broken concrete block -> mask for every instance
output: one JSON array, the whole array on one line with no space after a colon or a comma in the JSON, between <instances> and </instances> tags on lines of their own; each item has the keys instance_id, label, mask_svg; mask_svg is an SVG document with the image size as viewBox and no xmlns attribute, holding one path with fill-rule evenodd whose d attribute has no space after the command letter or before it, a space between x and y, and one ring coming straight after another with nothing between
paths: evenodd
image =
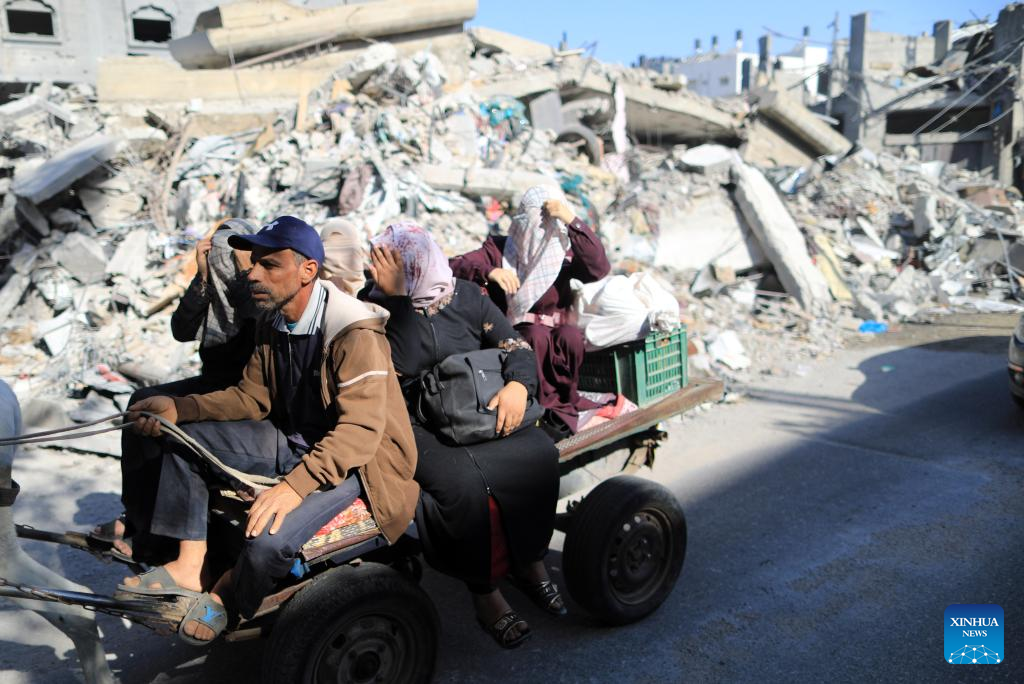
<instances>
[{"instance_id":1,"label":"broken concrete block","mask_svg":"<svg viewBox=\"0 0 1024 684\"><path fill-rule=\"evenodd\" d=\"M70 340L76 312L72 309L68 309L61 314L51 319L38 322L35 331L35 338L37 342L41 341L52 356L57 356L66 348Z\"/></svg>"},{"instance_id":2,"label":"broken concrete block","mask_svg":"<svg viewBox=\"0 0 1024 684\"><path fill-rule=\"evenodd\" d=\"M530 120L534 128L541 129L549 129L559 133L565 126L562 110L562 99L558 91L552 91L533 99L529 104Z\"/></svg>"},{"instance_id":3,"label":"broken concrete block","mask_svg":"<svg viewBox=\"0 0 1024 684\"><path fill-rule=\"evenodd\" d=\"M35 269L31 272L30 277L34 288L53 311L60 312L70 307L73 302L72 297L73 296L71 279L61 269L54 267L44 267Z\"/></svg>"},{"instance_id":4,"label":"broken concrete block","mask_svg":"<svg viewBox=\"0 0 1024 684\"><path fill-rule=\"evenodd\" d=\"M80 233L70 233L65 236L63 240L53 251L52 258L81 283L88 284L104 281L106 276L107 259L101 246L94 240Z\"/></svg>"},{"instance_id":5,"label":"broken concrete block","mask_svg":"<svg viewBox=\"0 0 1024 684\"><path fill-rule=\"evenodd\" d=\"M882 306L869 292L860 291L854 294L854 315L865 320L873 320L880 321L884 319L884 311Z\"/></svg>"},{"instance_id":6,"label":"broken concrete block","mask_svg":"<svg viewBox=\"0 0 1024 684\"><path fill-rule=\"evenodd\" d=\"M347 81L351 90L358 91L366 82L374 72L384 65L399 58L397 50L391 43L381 42L370 46L332 74L332 78L335 83ZM332 94L331 101L336 101L334 85L332 82ZM339 87L340 92L345 89Z\"/></svg>"},{"instance_id":7,"label":"broken concrete block","mask_svg":"<svg viewBox=\"0 0 1024 684\"><path fill-rule=\"evenodd\" d=\"M30 226L33 231L40 237L44 237L50 234L50 226L48 221L39 210L34 203L23 198L19 198L16 207L17 215Z\"/></svg>"},{"instance_id":8,"label":"broken concrete block","mask_svg":"<svg viewBox=\"0 0 1024 684\"><path fill-rule=\"evenodd\" d=\"M544 174L528 172L508 171L501 169L489 169L476 167L466 170L454 169L450 167L437 165L421 165L416 172L426 184L435 189L460 192L470 196L490 196L500 200L511 199L532 187L539 185L552 185L557 187L558 183Z\"/></svg>"},{"instance_id":9,"label":"broken concrete block","mask_svg":"<svg viewBox=\"0 0 1024 684\"><path fill-rule=\"evenodd\" d=\"M454 168L449 166L435 165L421 165L417 170L418 176L428 185L435 189L460 192L465 185L466 173L464 169Z\"/></svg>"},{"instance_id":10,"label":"broken concrete block","mask_svg":"<svg viewBox=\"0 0 1024 684\"><path fill-rule=\"evenodd\" d=\"M0 290L0 322L7 321L12 311L20 302L31 281L28 276L22 273L14 272Z\"/></svg>"},{"instance_id":11,"label":"broken concrete block","mask_svg":"<svg viewBox=\"0 0 1024 684\"><path fill-rule=\"evenodd\" d=\"M937 208L937 201L934 195L927 194L919 196L915 202L913 222L915 236L922 238L935 233L935 237L940 237L946 231L938 220L936 212Z\"/></svg>"},{"instance_id":12,"label":"broken concrete block","mask_svg":"<svg viewBox=\"0 0 1024 684\"><path fill-rule=\"evenodd\" d=\"M49 214L48 219L52 227L63 232L72 232L77 231L83 219L80 214L67 208L62 207Z\"/></svg>"},{"instance_id":13,"label":"broken concrete block","mask_svg":"<svg viewBox=\"0 0 1024 684\"><path fill-rule=\"evenodd\" d=\"M831 298L827 282L810 258L803 236L778 194L761 172L753 167L742 163L734 166L734 177L736 181L735 199L747 223L752 229L773 265L780 280L788 293L794 297L805 310L816 313L826 310Z\"/></svg>"},{"instance_id":14,"label":"broken concrete block","mask_svg":"<svg viewBox=\"0 0 1024 684\"><path fill-rule=\"evenodd\" d=\"M78 186L76 192L93 225L99 228L113 228L132 221L143 208L144 200L133 188L128 178L121 175L108 178L105 173L91 175Z\"/></svg>"},{"instance_id":15,"label":"broken concrete block","mask_svg":"<svg viewBox=\"0 0 1024 684\"><path fill-rule=\"evenodd\" d=\"M0 243L5 241L18 230L18 224L16 211L17 197L12 193L9 192L4 194L2 205L0 205Z\"/></svg>"},{"instance_id":16,"label":"broken concrete block","mask_svg":"<svg viewBox=\"0 0 1024 684\"><path fill-rule=\"evenodd\" d=\"M976 206L982 207L991 211L997 211L1013 216L1014 212L1008 199L1005 188L990 186L968 186L960 190L960 195Z\"/></svg>"},{"instance_id":17,"label":"broken concrete block","mask_svg":"<svg viewBox=\"0 0 1024 684\"><path fill-rule=\"evenodd\" d=\"M707 353L716 361L725 365L733 370L740 371L748 368L751 364L751 360L747 354L737 334L731 330L727 330L718 334L714 341L707 348Z\"/></svg>"},{"instance_id":18,"label":"broken concrete block","mask_svg":"<svg viewBox=\"0 0 1024 684\"><path fill-rule=\"evenodd\" d=\"M25 176L17 177L11 188L13 193L34 203L39 204L69 187L74 182L94 170L113 156L116 152L119 142L119 138L107 135L94 135L51 158Z\"/></svg>"},{"instance_id":19,"label":"broken concrete block","mask_svg":"<svg viewBox=\"0 0 1024 684\"><path fill-rule=\"evenodd\" d=\"M688 82L687 76L680 74L660 74L653 80L653 86L658 89L672 92L679 91L685 88Z\"/></svg>"},{"instance_id":20,"label":"broken concrete block","mask_svg":"<svg viewBox=\"0 0 1024 684\"><path fill-rule=\"evenodd\" d=\"M737 162L739 158L735 150L716 144L704 144L686 150L676 158L688 169L711 176L727 175L733 163Z\"/></svg>"},{"instance_id":21,"label":"broken concrete block","mask_svg":"<svg viewBox=\"0 0 1024 684\"><path fill-rule=\"evenodd\" d=\"M123 275L133 281L141 281L146 275L148 248L148 231L144 229L138 229L130 232L118 246L106 269L106 276Z\"/></svg>"}]
</instances>

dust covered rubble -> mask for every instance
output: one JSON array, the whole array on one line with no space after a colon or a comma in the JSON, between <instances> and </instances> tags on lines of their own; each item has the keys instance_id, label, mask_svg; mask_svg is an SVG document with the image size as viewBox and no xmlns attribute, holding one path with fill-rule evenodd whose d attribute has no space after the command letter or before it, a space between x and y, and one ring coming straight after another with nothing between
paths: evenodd
<instances>
[{"instance_id":1,"label":"dust covered rubble","mask_svg":"<svg viewBox=\"0 0 1024 684\"><path fill-rule=\"evenodd\" d=\"M193 245L227 216L244 216L258 223L281 214L299 215L316 226L339 214L355 221L368 237L400 217L426 224L451 256L477 247L487 234L506 230L521 191L538 182L559 183L577 213L595 226L618 273L651 270L677 294L690 335L693 370L721 375L737 387L763 374L802 374L814 358L834 351L864 320L897 323L938 307L1008 307L1019 283L1015 269L1021 197L949 165L855 151L844 158L824 157L808 169L756 168L742 160L745 104L712 102L683 91L658 90L736 126L738 149L702 141L640 145L643 122L630 129L623 91L640 100L656 89L654 75L573 55L523 57L480 47L479 41L458 78L429 50L400 58L387 43L378 43L328 78L305 99L257 128L213 132L195 107L147 112L143 119L100 104L89 88L44 86L0 108L3 270L0 280L0 373L28 403L29 423L45 425L123 408L130 388L188 376L198 370L196 346L173 342L167 319L195 271ZM599 138L597 159L591 140L532 125L527 97L538 91L559 92L565 111ZM752 203L742 185L763 175L778 189Z\"/></svg>"}]
</instances>

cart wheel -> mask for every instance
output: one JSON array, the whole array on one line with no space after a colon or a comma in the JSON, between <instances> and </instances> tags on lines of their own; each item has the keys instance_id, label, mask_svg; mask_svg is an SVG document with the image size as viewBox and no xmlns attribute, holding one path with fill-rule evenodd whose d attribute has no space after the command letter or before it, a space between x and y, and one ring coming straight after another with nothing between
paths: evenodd
<instances>
[{"instance_id":1,"label":"cart wheel","mask_svg":"<svg viewBox=\"0 0 1024 684\"><path fill-rule=\"evenodd\" d=\"M683 512L676 498L660 484L632 476L618 476L601 483L579 504L566 537L563 554L563 571L568 590L573 599L601 621L614 625L631 623L649 615L661 605L673 588L683 565L687 536Z\"/></svg>"},{"instance_id":2,"label":"cart wheel","mask_svg":"<svg viewBox=\"0 0 1024 684\"><path fill-rule=\"evenodd\" d=\"M316 578L285 605L273 629L263 668L264 681L308 684L380 682L410 683L429 682L434 671L438 647L439 621L435 607L425 593L390 567L374 563L364 563L357 566L343 566L326 572Z\"/></svg>"}]
</instances>

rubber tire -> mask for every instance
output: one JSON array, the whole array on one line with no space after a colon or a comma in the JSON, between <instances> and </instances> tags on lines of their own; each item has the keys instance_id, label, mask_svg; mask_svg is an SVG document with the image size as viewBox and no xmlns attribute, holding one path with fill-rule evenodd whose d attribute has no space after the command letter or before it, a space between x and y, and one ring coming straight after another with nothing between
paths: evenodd
<instances>
[{"instance_id":1,"label":"rubber tire","mask_svg":"<svg viewBox=\"0 0 1024 684\"><path fill-rule=\"evenodd\" d=\"M682 509L674 495L660 484L634 476L617 476L600 484L585 497L574 513L564 544L562 564L568 592L573 599L599 621L611 625L624 625L640 620L656 610L670 594L680 574L685 557L687 534L685 518ZM616 582L611 574L617 534L638 534L641 528L629 523L639 521L643 523L645 530L659 539L665 548L660 562L655 560L654 573L639 585L639 595L631 596L622 585L629 582Z\"/></svg>"},{"instance_id":2,"label":"rubber tire","mask_svg":"<svg viewBox=\"0 0 1024 684\"><path fill-rule=\"evenodd\" d=\"M327 677L316 678L317 657L329 643L339 638L338 630L376 620L378 626L389 620L404 623L402 648L397 649L402 657L411 659L411 664L405 664L403 676L390 677L386 681L398 684L426 683L432 680L437 658L440 626L436 609L426 593L391 567L376 563L362 563L335 568L318 576L284 605L273 627L263 664L263 682L276 684L281 682L311 684L327 681L375 681L372 677L368 679L338 677L335 670ZM367 645L363 652L371 650L368 641Z\"/></svg>"},{"instance_id":3,"label":"rubber tire","mask_svg":"<svg viewBox=\"0 0 1024 684\"><path fill-rule=\"evenodd\" d=\"M1024 398L1012 392L1011 392L1010 396L1015 405L1020 409L1024 410Z\"/></svg>"}]
</instances>

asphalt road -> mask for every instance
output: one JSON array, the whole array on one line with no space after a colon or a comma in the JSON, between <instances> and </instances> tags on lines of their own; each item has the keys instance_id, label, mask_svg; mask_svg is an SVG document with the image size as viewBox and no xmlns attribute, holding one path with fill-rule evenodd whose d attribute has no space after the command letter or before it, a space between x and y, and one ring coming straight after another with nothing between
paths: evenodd
<instances>
[{"instance_id":1,"label":"asphalt road","mask_svg":"<svg viewBox=\"0 0 1024 684\"><path fill-rule=\"evenodd\" d=\"M1024 681L1024 454L1020 447L1024 413L1008 400L1004 360L1010 318L965 318L894 333L812 365L804 377L766 378L737 403L717 406L673 423L652 475L676 492L688 516L690 540L680 583L660 610L640 624L614 629L599 627L577 611L562 621L547 619L510 589L509 596L534 627L534 639L517 652L502 652L475 626L467 597L456 583L428 571L423 583L441 612L443 624L437 682L705 682ZM14 466L24 491L16 506L16 519L49 528L81 527L117 513L115 462L90 456L37 451L23 454ZM112 665L125 683L258 681L262 643L219 644L204 652L101 616ZM4 605L0 610L0 682L75 682L71 644L36 616ZM1005 663L988 666L954 666L944 663L943 610L952 603L997 603L1005 609ZM32 544L31 552L98 591L109 590L122 572L67 550ZM557 534L549 560L557 575L561 540Z\"/></svg>"}]
</instances>

